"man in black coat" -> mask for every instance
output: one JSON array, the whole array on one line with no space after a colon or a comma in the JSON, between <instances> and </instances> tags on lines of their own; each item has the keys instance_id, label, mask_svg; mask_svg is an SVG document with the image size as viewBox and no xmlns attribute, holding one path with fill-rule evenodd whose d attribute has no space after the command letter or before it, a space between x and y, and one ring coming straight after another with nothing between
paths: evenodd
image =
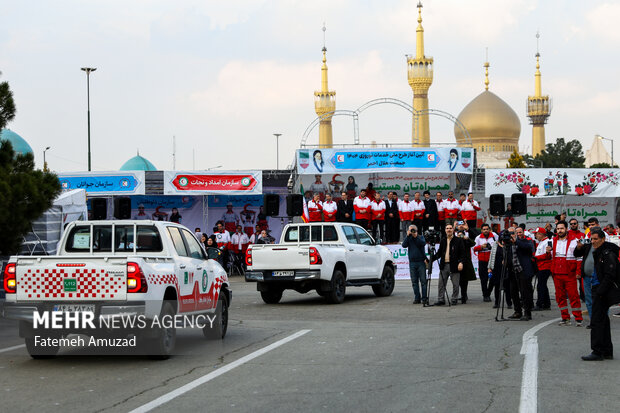
<instances>
[{"instance_id":1,"label":"man in black coat","mask_svg":"<svg viewBox=\"0 0 620 413\"><path fill-rule=\"evenodd\" d=\"M385 200L386 208L385 214L386 230L386 242L389 244L398 243L400 238L400 219L398 207L398 203L396 197L396 193L392 191L389 191L387 200Z\"/></svg>"},{"instance_id":2,"label":"man in black coat","mask_svg":"<svg viewBox=\"0 0 620 413\"><path fill-rule=\"evenodd\" d=\"M533 242L525 237L524 230L520 227L515 228L515 237L513 237L513 247L509 249L507 257L508 264L511 296L514 307L514 313L508 318L526 321L531 320L531 311L533 307L533 297L532 278L534 274L534 270L532 258L535 250ZM517 261L513 260L516 255Z\"/></svg>"},{"instance_id":3,"label":"man in black coat","mask_svg":"<svg viewBox=\"0 0 620 413\"><path fill-rule=\"evenodd\" d=\"M424 231L428 230L431 225L435 230L439 230L438 212L436 200L431 199L430 192L427 190L423 192L425 209L424 225L423 230Z\"/></svg>"},{"instance_id":4,"label":"man in black coat","mask_svg":"<svg viewBox=\"0 0 620 413\"><path fill-rule=\"evenodd\" d=\"M620 302L620 266L618 261L619 249L616 245L605 241L605 234L599 227L591 228L590 235L591 244L579 248L580 252L576 250L575 256L583 255L583 265L593 265L592 272L592 296L591 333L591 345L592 353L581 358L586 361L600 361L606 359L613 359L613 345L611 340L610 323L608 312L610 306Z\"/></svg>"},{"instance_id":5,"label":"man in black coat","mask_svg":"<svg viewBox=\"0 0 620 413\"><path fill-rule=\"evenodd\" d=\"M353 215L354 211L353 204L353 200L349 199L348 198L347 192L341 192L341 200L338 201L337 205L336 218L337 222L342 222L353 223Z\"/></svg>"},{"instance_id":6,"label":"man in black coat","mask_svg":"<svg viewBox=\"0 0 620 413\"><path fill-rule=\"evenodd\" d=\"M453 288L451 299L452 305L456 305L459 293L459 276L464 267L465 253L465 248L462 240L454 236L454 230L452 224L446 224L445 229L446 236L441 240L439 250L432 256L432 261L439 260L439 264L440 272L438 284L438 299L435 305L445 305L446 285L449 277L451 279Z\"/></svg>"}]
</instances>

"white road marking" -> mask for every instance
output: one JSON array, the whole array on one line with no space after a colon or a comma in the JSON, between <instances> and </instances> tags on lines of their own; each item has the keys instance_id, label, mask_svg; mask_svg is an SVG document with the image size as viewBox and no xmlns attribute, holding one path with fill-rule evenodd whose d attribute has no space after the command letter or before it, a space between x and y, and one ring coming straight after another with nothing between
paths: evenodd
<instances>
[{"instance_id":1,"label":"white road marking","mask_svg":"<svg viewBox=\"0 0 620 413\"><path fill-rule=\"evenodd\" d=\"M537 412L537 388L538 366L538 345L536 333L541 329L550 324L560 321L562 319L556 318L539 324L526 331L523 335L522 346L520 354L525 355L522 378L521 393L519 411L521 413L533 413Z\"/></svg>"},{"instance_id":2,"label":"white road marking","mask_svg":"<svg viewBox=\"0 0 620 413\"><path fill-rule=\"evenodd\" d=\"M312 330L304 329L258 350L224 366L193 381L179 388L161 396L156 399L129 412L130 413L142 413L150 411L193 389L250 361L262 355L283 345L304 335Z\"/></svg>"},{"instance_id":3,"label":"white road marking","mask_svg":"<svg viewBox=\"0 0 620 413\"><path fill-rule=\"evenodd\" d=\"M0 349L0 353L8 352L11 351L25 347L25 344L20 344L22 345L18 345L2 349Z\"/></svg>"}]
</instances>

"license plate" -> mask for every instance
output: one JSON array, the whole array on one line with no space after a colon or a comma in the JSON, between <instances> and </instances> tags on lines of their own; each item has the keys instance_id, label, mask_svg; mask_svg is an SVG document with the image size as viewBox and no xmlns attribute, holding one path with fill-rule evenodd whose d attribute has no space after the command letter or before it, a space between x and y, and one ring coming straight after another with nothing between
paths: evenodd
<instances>
[{"instance_id":1,"label":"license plate","mask_svg":"<svg viewBox=\"0 0 620 413\"><path fill-rule=\"evenodd\" d=\"M273 271L272 274L272 276L277 277L287 277L294 276L294 271Z\"/></svg>"},{"instance_id":2,"label":"license plate","mask_svg":"<svg viewBox=\"0 0 620 413\"><path fill-rule=\"evenodd\" d=\"M95 304L59 304L53 306L53 311L68 312L90 312L95 313Z\"/></svg>"}]
</instances>

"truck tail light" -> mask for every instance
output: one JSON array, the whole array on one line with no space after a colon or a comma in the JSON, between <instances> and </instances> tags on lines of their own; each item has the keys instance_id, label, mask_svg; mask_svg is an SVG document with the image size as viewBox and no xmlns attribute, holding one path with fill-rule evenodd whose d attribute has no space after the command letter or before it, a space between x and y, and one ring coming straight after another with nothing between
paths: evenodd
<instances>
[{"instance_id":1,"label":"truck tail light","mask_svg":"<svg viewBox=\"0 0 620 413\"><path fill-rule=\"evenodd\" d=\"M309 255L310 265L317 265L322 264L322 259L318 251L315 247L310 247L309 250Z\"/></svg>"},{"instance_id":2,"label":"truck tail light","mask_svg":"<svg viewBox=\"0 0 620 413\"><path fill-rule=\"evenodd\" d=\"M245 258L245 262L246 266L252 266L252 249L250 248L248 248L246 252Z\"/></svg>"},{"instance_id":3,"label":"truck tail light","mask_svg":"<svg viewBox=\"0 0 620 413\"><path fill-rule=\"evenodd\" d=\"M134 262L127 262L127 293L143 293L148 291L148 285L146 279L142 270L138 264Z\"/></svg>"},{"instance_id":4,"label":"truck tail light","mask_svg":"<svg viewBox=\"0 0 620 413\"><path fill-rule=\"evenodd\" d=\"M4 272L4 280L3 285L4 289L7 294L12 293L16 293L16 263L10 263L6 265Z\"/></svg>"}]
</instances>

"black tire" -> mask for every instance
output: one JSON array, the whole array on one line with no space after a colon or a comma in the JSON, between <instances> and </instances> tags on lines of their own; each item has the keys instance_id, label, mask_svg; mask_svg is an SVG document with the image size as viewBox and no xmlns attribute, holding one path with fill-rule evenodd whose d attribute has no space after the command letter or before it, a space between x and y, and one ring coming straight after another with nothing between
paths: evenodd
<instances>
[{"instance_id":1,"label":"black tire","mask_svg":"<svg viewBox=\"0 0 620 413\"><path fill-rule=\"evenodd\" d=\"M272 287L269 287L267 291L261 291L261 297L266 304L278 304L281 299L283 294L283 290Z\"/></svg>"},{"instance_id":2,"label":"black tire","mask_svg":"<svg viewBox=\"0 0 620 413\"><path fill-rule=\"evenodd\" d=\"M344 274L339 270L335 270L332 276L331 285L332 289L328 292L326 292L325 297L329 303L334 304L341 304L344 300L346 292L346 280Z\"/></svg>"},{"instance_id":3,"label":"black tire","mask_svg":"<svg viewBox=\"0 0 620 413\"><path fill-rule=\"evenodd\" d=\"M176 329L174 325L174 317L176 313L176 301L165 301L162 307L160 318L161 327L156 327L155 337L148 341L148 353L151 358L161 360L168 359L173 352L176 342ZM165 320L170 326L163 326Z\"/></svg>"},{"instance_id":4,"label":"black tire","mask_svg":"<svg viewBox=\"0 0 620 413\"><path fill-rule=\"evenodd\" d=\"M36 346L34 337L25 337L25 343L26 347L29 354L33 359L47 359L54 358L57 354L59 350L59 346ZM41 337L45 338L49 337L55 339L61 337L51 336L43 334Z\"/></svg>"},{"instance_id":5,"label":"black tire","mask_svg":"<svg viewBox=\"0 0 620 413\"><path fill-rule=\"evenodd\" d=\"M325 297L327 293L326 291L323 291L319 288L317 288L316 291L317 294L322 297Z\"/></svg>"},{"instance_id":6,"label":"black tire","mask_svg":"<svg viewBox=\"0 0 620 413\"><path fill-rule=\"evenodd\" d=\"M206 325L203 329L203 333L206 338L210 340L223 339L226 335L228 323L228 301L226 296L223 291L220 291L215 313L215 319L212 325L210 324Z\"/></svg>"},{"instance_id":7,"label":"black tire","mask_svg":"<svg viewBox=\"0 0 620 413\"><path fill-rule=\"evenodd\" d=\"M383 297L391 295L394 289L395 285L394 271L390 266L385 266L382 275L381 280L379 285L373 285L372 288L376 296Z\"/></svg>"}]
</instances>

